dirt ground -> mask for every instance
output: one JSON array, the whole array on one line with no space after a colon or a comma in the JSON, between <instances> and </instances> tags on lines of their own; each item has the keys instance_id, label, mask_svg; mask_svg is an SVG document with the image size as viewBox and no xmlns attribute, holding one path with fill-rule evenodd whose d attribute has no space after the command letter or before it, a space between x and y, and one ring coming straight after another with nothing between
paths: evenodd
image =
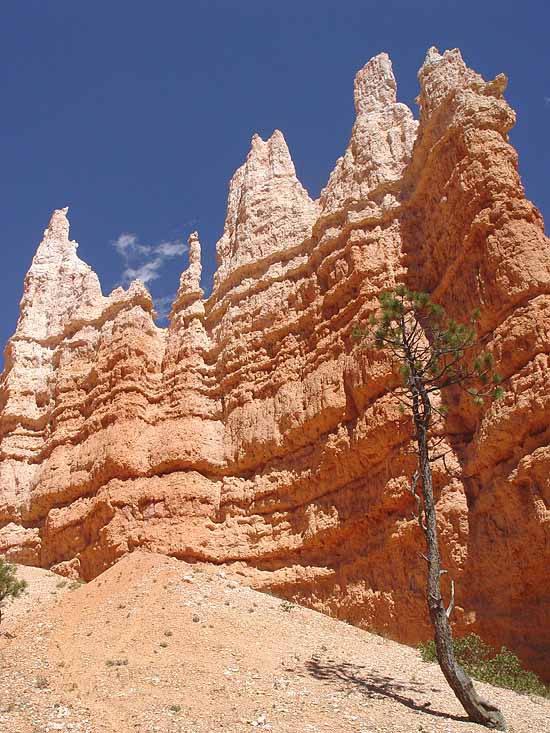
<instances>
[{"instance_id":1,"label":"dirt ground","mask_svg":"<svg viewBox=\"0 0 550 733\"><path fill-rule=\"evenodd\" d=\"M487 730L468 721L435 664L424 664L416 651L277 598L251 590L233 570L191 565L164 556L135 552L86 585L80 585L43 570L21 567L18 574L29 582L29 594L5 608L0 645L0 733L34 733L54 731L81 733L176 733L272 731L282 733L365 733L378 732L473 733ZM550 701L477 684L483 695L501 707L514 733L550 733Z\"/></svg>"}]
</instances>

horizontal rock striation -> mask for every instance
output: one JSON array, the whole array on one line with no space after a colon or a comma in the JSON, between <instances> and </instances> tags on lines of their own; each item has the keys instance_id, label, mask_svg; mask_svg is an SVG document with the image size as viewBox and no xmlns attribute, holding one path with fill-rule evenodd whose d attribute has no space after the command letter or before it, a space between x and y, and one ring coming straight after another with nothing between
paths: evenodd
<instances>
[{"instance_id":1,"label":"horizontal rock striation","mask_svg":"<svg viewBox=\"0 0 550 733\"><path fill-rule=\"evenodd\" d=\"M26 278L19 322L7 349L0 391L0 549L12 559L53 569L69 576L93 577L138 546L184 559L239 564L254 584L411 644L429 636L420 535L407 486L414 467L410 425L392 394L398 380L385 355L357 344L350 334L376 307L378 293L401 282L428 291L459 320L479 308L481 335L504 378L505 398L491 406L477 407L458 393L449 395L450 412L439 428L448 448L447 466L433 464L445 566L457 584L456 631L476 630L491 642L511 647L536 670L547 675L550 652L550 248L539 212L525 199L508 133L515 116L503 97L506 81L502 75L488 82L466 67L458 51L429 51L420 73L420 121L398 100L390 59L381 53L358 72L355 82L356 119L349 144L317 201L312 201L298 180L284 137L277 130L267 142L255 135L249 155L230 183L227 219L217 248L218 266L213 294L205 300L200 286L200 243L196 232L189 239L189 268L183 273L167 330L155 326L152 299L140 282L103 297L96 275L77 256L64 209L55 212Z\"/></svg>"}]
</instances>

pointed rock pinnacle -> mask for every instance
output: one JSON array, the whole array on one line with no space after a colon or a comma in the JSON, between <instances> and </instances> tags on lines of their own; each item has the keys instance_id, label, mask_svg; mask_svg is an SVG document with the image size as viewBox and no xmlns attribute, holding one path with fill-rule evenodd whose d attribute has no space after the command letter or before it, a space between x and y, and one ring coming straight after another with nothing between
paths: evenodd
<instances>
[{"instance_id":1,"label":"pointed rock pinnacle","mask_svg":"<svg viewBox=\"0 0 550 733\"><path fill-rule=\"evenodd\" d=\"M44 239L55 239L68 241L70 226L67 215L68 207L54 210L50 219L48 226L44 231Z\"/></svg>"},{"instance_id":2,"label":"pointed rock pinnacle","mask_svg":"<svg viewBox=\"0 0 550 733\"><path fill-rule=\"evenodd\" d=\"M189 259L189 266L191 267L195 266L198 270L199 276L199 279L202 268L201 261L201 247L199 239L198 233L199 232L195 231L190 234L188 239L189 253L188 255Z\"/></svg>"},{"instance_id":3,"label":"pointed rock pinnacle","mask_svg":"<svg viewBox=\"0 0 550 733\"><path fill-rule=\"evenodd\" d=\"M354 86L354 95L355 107L357 115L374 111L383 108L396 102L396 81L393 73L391 60L385 51L372 58L356 75Z\"/></svg>"}]
</instances>

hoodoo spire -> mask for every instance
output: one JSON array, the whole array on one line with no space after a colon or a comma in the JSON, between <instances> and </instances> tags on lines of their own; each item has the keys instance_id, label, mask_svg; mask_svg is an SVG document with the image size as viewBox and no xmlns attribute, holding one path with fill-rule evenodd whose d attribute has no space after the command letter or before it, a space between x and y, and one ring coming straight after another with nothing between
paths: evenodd
<instances>
[{"instance_id":1,"label":"hoodoo spire","mask_svg":"<svg viewBox=\"0 0 550 733\"><path fill-rule=\"evenodd\" d=\"M397 85L393 72L391 61L387 53L383 52L372 58L356 75L354 85L354 98L356 114L369 112L386 107L396 102Z\"/></svg>"},{"instance_id":2,"label":"hoodoo spire","mask_svg":"<svg viewBox=\"0 0 550 733\"><path fill-rule=\"evenodd\" d=\"M330 217L354 209L362 210L367 218L380 215L399 204L399 198L390 190L402 176L411 159L418 124L409 108L404 104L397 102L397 87L388 53L381 53L372 59L357 73L354 84L354 101L357 115L348 146L343 156L338 160L327 185L321 193L322 216ZM387 195L382 197L380 191L387 188Z\"/></svg>"},{"instance_id":3,"label":"hoodoo spire","mask_svg":"<svg viewBox=\"0 0 550 733\"><path fill-rule=\"evenodd\" d=\"M236 172L230 182L227 213L223 234L217 245L218 270L215 277L216 288L231 272L247 267L296 245L307 238L318 212L318 204L311 200L307 192L296 177L296 172L284 136L278 129L265 141L256 133L252 138L251 147L245 162Z\"/></svg>"},{"instance_id":4,"label":"hoodoo spire","mask_svg":"<svg viewBox=\"0 0 550 733\"><path fill-rule=\"evenodd\" d=\"M41 340L60 337L63 333L67 322L74 317L83 318L91 318L104 302L98 278L89 265L80 260L76 253L78 243L69 239L68 207L54 210L27 274L16 335Z\"/></svg>"},{"instance_id":5,"label":"hoodoo spire","mask_svg":"<svg viewBox=\"0 0 550 733\"><path fill-rule=\"evenodd\" d=\"M173 318L178 311L196 301L200 301L203 296L203 291L200 284L202 270L201 257L201 247L198 232L194 231L188 236L188 256L189 264L187 269L181 274L179 288L174 302L172 308L171 318Z\"/></svg>"}]
</instances>

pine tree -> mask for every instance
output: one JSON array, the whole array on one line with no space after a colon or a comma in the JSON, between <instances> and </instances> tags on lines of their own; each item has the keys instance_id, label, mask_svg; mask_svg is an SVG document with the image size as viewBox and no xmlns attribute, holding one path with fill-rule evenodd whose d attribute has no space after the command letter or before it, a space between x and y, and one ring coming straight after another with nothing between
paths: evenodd
<instances>
[{"instance_id":1,"label":"pine tree","mask_svg":"<svg viewBox=\"0 0 550 733\"><path fill-rule=\"evenodd\" d=\"M433 302L427 293L412 291L403 286L379 296L380 314L371 316L368 329L357 327L353 334L357 339L373 338L376 347L391 351L402 378L401 386L395 391L403 410L412 416L415 433L417 468L412 477L410 489L415 501L417 519L426 542L427 582L426 591L429 614L433 628L437 657L443 674L472 721L494 729L506 730L505 720L498 708L478 696L471 680L455 659L449 620L454 604L454 583L452 587L450 603L446 606L442 598L441 579L442 571L438 537L436 508L433 491L431 463L446 456L437 452L438 441L433 441L431 431L434 415L446 416L446 409L442 401L445 389L454 385L466 390L476 404L482 404L488 399L498 399L503 393L499 375L494 372L492 354L475 355L479 348L475 325L478 315L474 313L470 324L461 324L449 318L441 306Z\"/></svg>"}]
</instances>

